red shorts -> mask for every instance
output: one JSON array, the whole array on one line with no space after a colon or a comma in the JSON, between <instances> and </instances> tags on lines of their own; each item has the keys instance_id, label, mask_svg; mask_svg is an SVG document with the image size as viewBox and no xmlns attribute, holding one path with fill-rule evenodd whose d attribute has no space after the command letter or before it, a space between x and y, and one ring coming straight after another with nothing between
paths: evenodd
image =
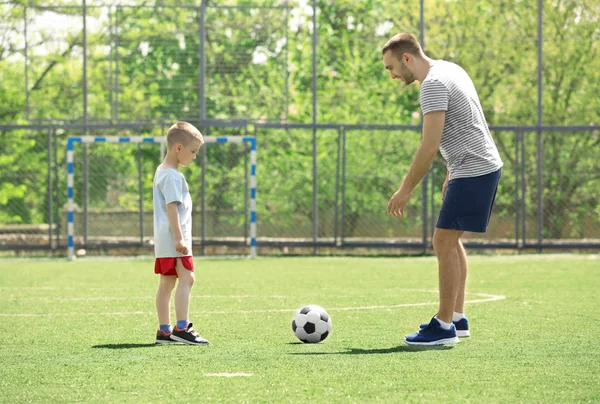
<instances>
[{"instance_id":1,"label":"red shorts","mask_svg":"<svg viewBox=\"0 0 600 404\"><path fill-rule=\"evenodd\" d=\"M155 274L159 274L167 276L177 276L176 267L176 260L179 258L184 268L190 271L194 272L194 265L192 256L185 256L181 257L171 257L157 258L156 257L154 270Z\"/></svg>"}]
</instances>

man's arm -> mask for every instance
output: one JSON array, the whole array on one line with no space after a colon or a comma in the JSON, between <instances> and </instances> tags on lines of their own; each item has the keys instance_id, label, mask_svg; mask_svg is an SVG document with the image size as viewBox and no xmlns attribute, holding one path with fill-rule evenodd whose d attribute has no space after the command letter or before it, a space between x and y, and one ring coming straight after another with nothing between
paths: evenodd
<instances>
[{"instance_id":1,"label":"man's arm","mask_svg":"<svg viewBox=\"0 0 600 404\"><path fill-rule=\"evenodd\" d=\"M185 244L183 238L183 234L181 229L177 207L178 202L174 202L167 204L167 216L170 228L173 235L175 246L176 251L184 255L188 253L188 248Z\"/></svg>"},{"instance_id":2,"label":"man's arm","mask_svg":"<svg viewBox=\"0 0 600 404\"><path fill-rule=\"evenodd\" d=\"M408 173L404 180L400 189L404 192L411 193L428 171L439 149L445 121L445 111L436 111L425 114L423 120L423 135L421 143L416 153Z\"/></svg>"},{"instance_id":3,"label":"man's arm","mask_svg":"<svg viewBox=\"0 0 600 404\"><path fill-rule=\"evenodd\" d=\"M411 195L412 191L421 180L429 168L439 149L445 120L445 111L434 111L424 115L423 126L423 138L414 158L409 171L399 190L394 193L389 202L387 208L387 213L396 217L403 216L405 207Z\"/></svg>"}]
</instances>

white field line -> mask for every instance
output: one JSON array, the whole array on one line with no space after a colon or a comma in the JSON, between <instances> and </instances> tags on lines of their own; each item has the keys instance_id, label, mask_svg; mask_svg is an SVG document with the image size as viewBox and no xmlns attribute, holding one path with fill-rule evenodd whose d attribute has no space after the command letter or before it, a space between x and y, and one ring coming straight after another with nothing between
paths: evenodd
<instances>
[{"instance_id":1,"label":"white field line","mask_svg":"<svg viewBox=\"0 0 600 404\"><path fill-rule=\"evenodd\" d=\"M239 372L237 373L208 373L204 374L204 376L211 377L249 377L254 375L251 373L243 373Z\"/></svg>"},{"instance_id":2,"label":"white field line","mask_svg":"<svg viewBox=\"0 0 600 404\"><path fill-rule=\"evenodd\" d=\"M154 300L156 296L116 296L112 297L106 296L78 297L58 297L42 296L40 297L8 297L0 298L0 302L5 301L15 302L22 301L58 301L62 302L77 301L116 301L139 300ZM191 297L192 300L197 299L251 299L266 298L277 299L292 298L289 296L277 295L269 296L247 295L196 295Z\"/></svg>"},{"instance_id":3,"label":"white field line","mask_svg":"<svg viewBox=\"0 0 600 404\"><path fill-rule=\"evenodd\" d=\"M138 315L155 315L155 312L134 311L132 312L102 312L80 313L75 312L67 313L0 313L0 317L37 317L60 316L96 316L100 315L113 316ZM366 306L327 308L327 311L341 311L364 310L391 309L407 307L428 306L438 304L438 301L426 301L428 302L410 303L391 305L378 305ZM197 315L232 314L278 313L293 313L296 309L264 309L262 310L249 310L227 311L204 311L193 314ZM475 295L481 297L478 299L466 300L465 303L470 304L483 303L502 300L506 298L505 296L482 293L466 293L469 295ZM433 293L438 293L437 291L431 290L405 289L406 290Z\"/></svg>"},{"instance_id":4,"label":"white field line","mask_svg":"<svg viewBox=\"0 0 600 404\"><path fill-rule=\"evenodd\" d=\"M0 297L0 302L5 301L13 302L26 301L55 301L59 302L82 301L116 301L139 300L154 300L156 296L86 296L74 297L52 296L21 297L17 295L11 295ZM297 299L297 296L283 295L192 295L190 299L269 299ZM76 290L81 291L81 289L73 288L60 288L32 287L14 288L16 289L29 290L57 290L61 291L72 290ZM438 290L416 289L394 289L394 291L432 293L438 294ZM117 290L121 292L125 292L129 290ZM90 291L95 289L85 289ZM365 296L355 296L358 297L367 297ZM9 289L1 287L0 289ZM478 295L486 295L481 293Z\"/></svg>"}]
</instances>

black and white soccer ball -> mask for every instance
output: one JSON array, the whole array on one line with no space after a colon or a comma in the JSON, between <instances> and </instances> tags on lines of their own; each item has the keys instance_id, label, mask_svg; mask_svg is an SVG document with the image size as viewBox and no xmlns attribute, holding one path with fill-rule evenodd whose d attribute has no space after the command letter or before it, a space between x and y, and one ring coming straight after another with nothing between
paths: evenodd
<instances>
[{"instance_id":1,"label":"black and white soccer ball","mask_svg":"<svg viewBox=\"0 0 600 404\"><path fill-rule=\"evenodd\" d=\"M318 343L326 339L331 332L332 326L332 322L330 317L326 311L321 307L317 305L308 305L297 310L292 321L292 329L296 337L305 343Z\"/></svg>"}]
</instances>

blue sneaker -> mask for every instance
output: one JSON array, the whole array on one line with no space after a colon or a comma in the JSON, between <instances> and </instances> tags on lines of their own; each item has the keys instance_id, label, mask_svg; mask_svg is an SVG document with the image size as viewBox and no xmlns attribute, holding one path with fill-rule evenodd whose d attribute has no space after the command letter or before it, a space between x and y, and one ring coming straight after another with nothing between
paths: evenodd
<instances>
[{"instance_id":1,"label":"blue sneaker","mask_svg":"<svg viewBox=\"0 0 600 404\"><path fill-rule=\"evenodd\" d=\"M435 317L425 327L420 329L418 332L405 337L405 343L412 345L435 345L454 344L459 342L454 323L449 330L443 329L438 321Z\"/></svg>"},{"instance_id":2,"label":"blue sneaker","mask_svg":"<svg viewBox=\"0 0 600 404\"><path fill-rule=\"evenodd\" d=\"M453 323L456 329L456 333L459 338L466 337L470 337L469 327L468 320L465 316L461 320L454 322L453 320Z\"/></svg>"},{"instance_id":3,"label":"blue sneaker","mask_svg":"<svg viewBox=\"0 0 600 404\"><path fill-rule=\"evenodd\" d=\"M459 338L466 337L470 337L469 327L468 320L465 316L461 320L457 321L453 321L453 323L456 329L456 333ZM421 324L419 328L422 329L428 326L428 324Z\"/></svg>"}]
</instances>

